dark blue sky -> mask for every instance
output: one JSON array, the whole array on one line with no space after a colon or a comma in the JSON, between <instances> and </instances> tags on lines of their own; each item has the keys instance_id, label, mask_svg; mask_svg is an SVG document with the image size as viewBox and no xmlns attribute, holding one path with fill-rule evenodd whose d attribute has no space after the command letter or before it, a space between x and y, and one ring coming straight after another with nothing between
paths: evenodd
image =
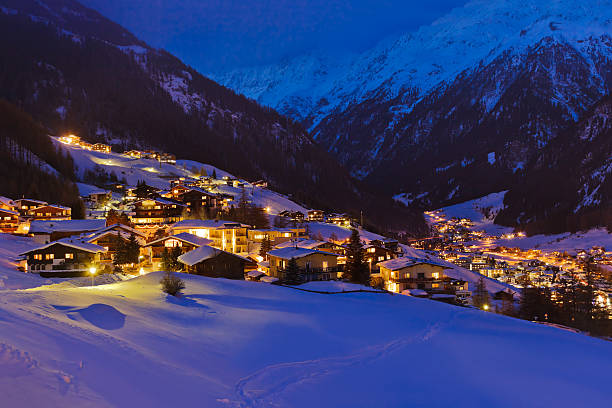
<instances>
[{"instance_id":1,"label":"dark blue sky","mask_svg":"<svg viewBox=\"0 0 612 408\"><path fill-rule=\"evenodd\" d=\"M204 73L246 66L270 63L316 49L323 49L331 52L348 51L361 51L390 35L415 30L418 26L429 23L454 7L464 4L467 0L434 0L419 2L407 0L79 0L84 4L93 8L129 29L152 46L166 49Z\"/></svg>"}]
</instances>

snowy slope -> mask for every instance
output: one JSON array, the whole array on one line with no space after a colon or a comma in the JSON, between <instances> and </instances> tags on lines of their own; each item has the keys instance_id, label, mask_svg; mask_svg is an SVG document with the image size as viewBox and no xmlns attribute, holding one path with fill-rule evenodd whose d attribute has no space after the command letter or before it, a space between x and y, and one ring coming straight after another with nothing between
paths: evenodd
<instances>
[{"instance_id":1,"label":"snowy slope","mask_svg":"<svg viewBox=\"0 0 612 408\"><path fill-rule=\"evenodd\" d=\"M170 189L170 178L189 177L194 177L193 171L200 171L203 167L210 176L215 171L218 178L233 177L230 173L213 166L190 160L177 160L176 165L165 163L160 164L157 160L149 159L136 159L117 153L106 153L86 150L79 147L63 144L54 139L57 145L69 151L74 161L78 174L81 178L86 170L94 170L98 165L108 173L114 172L120 180L125 178L129 186L134 186L143 179L148 185L163 189ZM249 199L254 203L262 207L268 207L271 214L276 214L284 210L301 211L305 213L307 209L295 203L285 196L267 189L252 186L248 182L245 188ZM237 200L240 195L242 189L227 186L223 180L218 180L216 191L233 195ZM79 188L83 195L89 192L95 188L79 182Z\"/></svg>"},{"instance_id":2,"label":"snowy slope","mask_svg":"<svg viewBox=\"0 0 612 408\"><path fill-rule=\"evenodd\" d=\"M43 288L25 291L0 292L0 391L7 406L81 406L85 407L128 406L284 407L461 406L605 406L612 397L612 393L600 368L612 365L611 343L549 327L420 299L384 294L319 295L260 283L186 276L186 295L179 299L165 297L159 289L159 272L129 281L90 288ZM503 366L504 381L491 381L491 370Z\"/></svg>"}]
</instances>

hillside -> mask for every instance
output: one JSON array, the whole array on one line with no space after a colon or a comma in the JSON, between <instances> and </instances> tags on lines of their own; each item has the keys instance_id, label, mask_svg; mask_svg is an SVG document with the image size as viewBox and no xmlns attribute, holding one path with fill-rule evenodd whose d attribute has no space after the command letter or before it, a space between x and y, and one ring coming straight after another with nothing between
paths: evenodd
<instances>
[{"instance_id":1,"label":"hillside","mask_svg":"<svg viewBox=\"0 0 612 408\"><path fill-rule=\"evenodd\" d=\"M414 195L413 204L434 208L473 199L494 192L520 186L534 171L526 164L550 153L550 145L581 119L612 89L612 1L590 0L577 3L566 0L474 0L417 31L384 41L376 47L348 60L335 60L329 56L309 55L271 67L258 67L228 73L218 78L221 83L299 120L312 131L315 139L337 157L357 177L387 193ZM577 200L588 200L589 191L582 191ZM527 207L540 203L526 196ZM606 163L600 160L591 165L602 168ZM397 180L399 174L412 175ZM527 217L537 216L528 210Z\"/></svg>"},{"instance_id":2,"label":"hillside","mask_svg":"<svg viewBox=\"0 0 612 408\"><path fill-rule=\"evenodd\" d=\"M11 406L29 405L102 407L111 406L165 406L256 407L281 406L302 407L376 406L384 395L385 406L536 406L544 405L575 406L605 405L612 396L600 368L612 364L609 342L554 328L477 311L404 296L383 294L319 295L266 284L188 276L184 298L165 297L159 289L159 272L131 280L92 288L61 284L20 291L0 291L2 341L0 348L0 388L5 403ZM503 367L504 381L491 381L491 367ZM311 283L310 288L329 289L330 283ZM572 366L572 376L563 374ZM406 394L406 388L420 391Z\"/></svg>"},{"instance_id":3,"label":"hillside","mask_svg":"<svg viewBox=\"0 0 612 408\"><path fill-rule=\"evenodd\" d=\"M372 222L384 229L392 227L417 233L424 231L424 223L420 215L394 205L391 199L380 199L355 182L338 163L315 143L300 125L204 77L165 51L153 49L119 26L73 0L2 0L0 11L0 96L22 108L47 127L52 134L74 132L90 142L107 142L120 151L134 147L157 149L173 153L184 159L208 163L247 179L265 179L278 190L312 206L349 211L358 214L362 209Z\"/></svg>"}]
</instances>

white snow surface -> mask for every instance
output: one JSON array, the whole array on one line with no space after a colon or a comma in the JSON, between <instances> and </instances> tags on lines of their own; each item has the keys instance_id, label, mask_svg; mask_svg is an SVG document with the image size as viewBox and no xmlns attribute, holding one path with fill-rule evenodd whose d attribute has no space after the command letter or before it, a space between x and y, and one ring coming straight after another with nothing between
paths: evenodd
<instances>
[{"instance_id":1,"label":"white snow surface","mask_svg":"<svg viewBox=\"0 0 612 408\"><path fill-rule=\"evenodd\" d=\"M92 287L45 286L27 291L0 291L0 390L5 406L154 407L185 406L226 407L320 407L491 406L606 406L612 397L612 391L601 368L612 366L612 343L546 326L474 310L401 295L366 293L323 295L268 284L182 275L187 284L183 297L175 298L162 294L159 283L162 273L157 272L127 281ZM504 381L491 381L491 367L504 367Z\"/></svg>"},{"instance_id":2,"label":"white snow surface","mask_svg":"<svg viewBox=\"0 0 612 408\"><path fill-rule=\"evenodd\" d=\"M578 249L583 249L587 250L595 246L603 246L608 251L612 250L612 235L604 228L597 228L586 231L573 233L567 233L551 235L545 235L541 234L528 237L519 237L511 239L497 241L499 245L524 249L528 249L532 248L546 252L552 252L556 251L563 252L567 252L571 255L575 255Z\"/></svg>"}]
</instances>

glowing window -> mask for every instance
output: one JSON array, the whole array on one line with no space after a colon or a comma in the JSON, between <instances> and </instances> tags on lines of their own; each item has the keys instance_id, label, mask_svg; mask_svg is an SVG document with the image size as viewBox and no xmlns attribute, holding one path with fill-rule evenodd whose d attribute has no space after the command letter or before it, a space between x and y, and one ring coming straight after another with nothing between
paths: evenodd
<instances>
[{"instance_id":1,"label":"glowing window","mask_svg":"<svg viewBox=\"0 0 612 408\"><path fill-rule=\"evenodd\" d=\"M65 256L66 259L74 259L74 254L72 253L66 253Z\"/></svg>"}]
</instances>

